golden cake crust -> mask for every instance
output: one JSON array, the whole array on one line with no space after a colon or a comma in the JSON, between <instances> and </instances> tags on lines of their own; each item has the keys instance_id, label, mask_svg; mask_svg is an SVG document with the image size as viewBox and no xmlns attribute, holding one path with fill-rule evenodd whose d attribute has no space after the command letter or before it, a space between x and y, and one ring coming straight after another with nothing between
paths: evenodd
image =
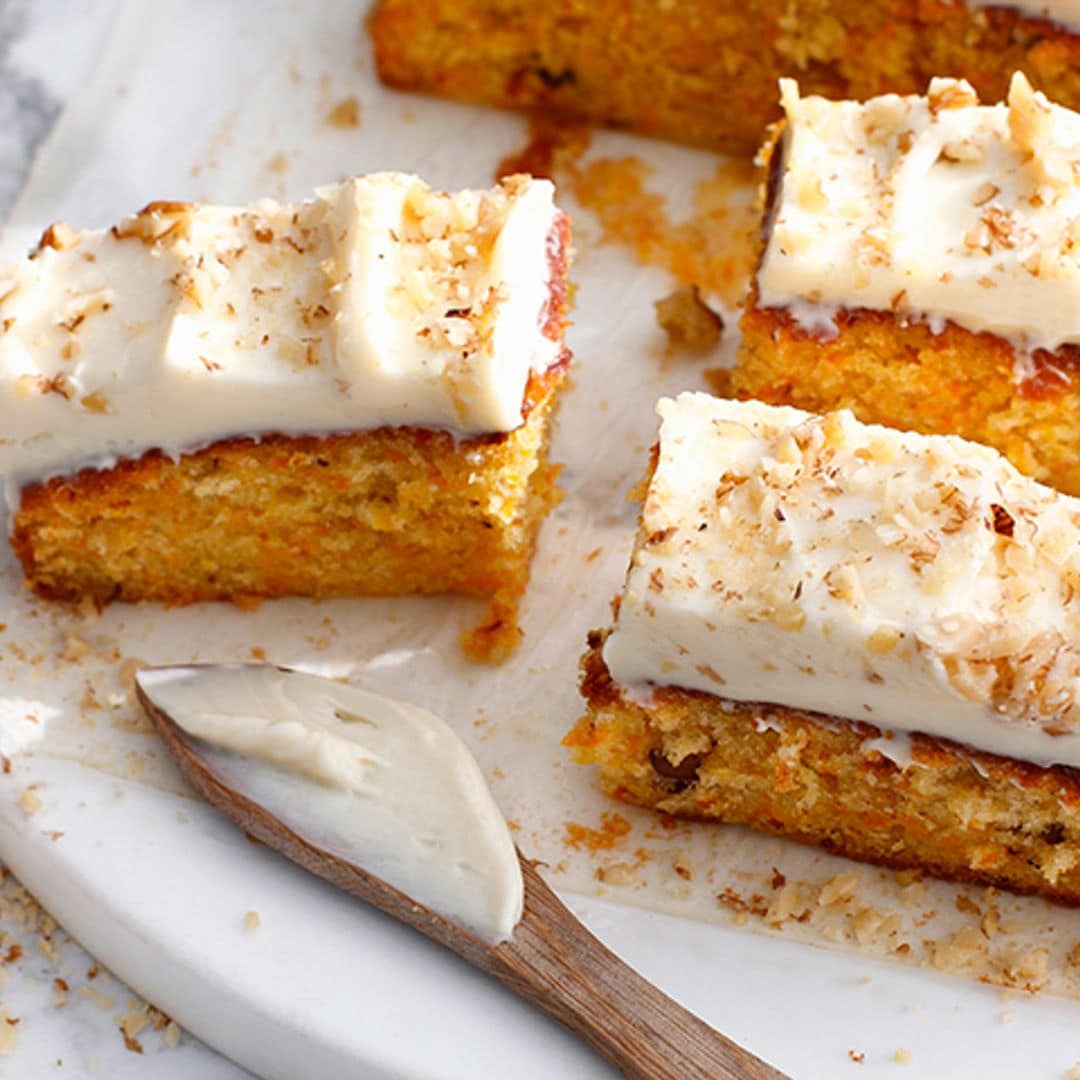
<instances>
[{"instance_id":1,"label":"golden cake crust","mask_svg":"<svg viewBox=\"0 0 1080 1080\"><path fill-rule=\"evenodd\" d=\"M589 710L564 741L579 762L597 766L604 789L614 797L676 816L743 825L799 840L860 860L897 868L918 868L942 877L1003 887L1073 905L1080 904L1080 771L1064 766L1041 767L915 733L909 741L912 764L902 767L871 745L883 736L876 726L766 705L738 703L675 687L661 687L647 705L634 702L612 681L601 652L605 634L592 633L581 667L581 689Z\"/></svg>"},{"instance_id":2,"label":"golden cake crust","mask_svg":"<svg viewBox=\"0 0 1080 1080\"><path fill-rule=\"evenodd\" d=\"M1004 7L976 11L946 0L877 0L821 0L793 5L786 0L754 0L731 6L696 0L667 5L648 0L614 3L560 0L545 4L467 0L379 0L370 19L379 74L388 85L503 107L553 110L715 149L752 153L764 126L776 118L776 81L781 76L796 75L805 91L836 98L864 98L886 92L921 93L930 77L944 73L969 79L985 100L1000 100L1012 71L1021 70L1055 100L1072 107L1080 107L1080 38L1054 24Z\"/></svg>"}]
</instances>

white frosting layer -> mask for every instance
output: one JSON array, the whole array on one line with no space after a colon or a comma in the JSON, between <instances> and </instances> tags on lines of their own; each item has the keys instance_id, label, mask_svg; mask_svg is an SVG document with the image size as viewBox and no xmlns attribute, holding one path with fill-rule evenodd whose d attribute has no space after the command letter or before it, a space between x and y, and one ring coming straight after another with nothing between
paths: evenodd
<instances>
[{"instance_id":1,"label":"white frosting layer","mask_svg":"<svg viewBox=\"0 0 1080 1080\"><path fill-rule=\"evenodd\" d=\"M213 665L143 669L137 674L138 684L156 706L187 732L208 744L203 755L229 787L253 799L304 839L374 874L425 906L492 942L508 938L522 915L524 888L518 857L508 828L473 757L455 733L438 717L414 705L323 678L263 665Z\"/></svg>"},{"instance_id":2,"label":"white frosting layer","mask_svg":"<svg viewBox=\"0 0 1080 1080\"><path fill-rule=\"evenodd\" d=\"M293 206L264 202L244 209L157 203L112 231L76 233L60 225L48 231L37 254L10 269L0 287L0 472L18 482L160 448L172 454L230 436L268 433L313 434L401 425L441 428L464 434L509 431L520 425L527 378L558 360L561 346L542 334L549 298L549 244L556 217L551 182L514 176L489 192L434 193L415 177L382 173L321 190L315 200Z\"/></svg>"},{"instance_id":3,"label":"white frosting layer","mask_svg":"<svg viewBox=\"0 0 1080 1080\"><path fill-rule=\"evenodd\" d=\"M1080 502L1025 478L995 451L954 437L924 436L859 423L846 411L818 417L793 409L686 394L662 401L659 459L642 511L641 528L605 659L616 682L640 691L649 683L695 689L738 701L765 702L952 739L984 750L1037 762L1080 765Z\"/></svg>"},{"instance_id":4,"label":"white frosting layer","mask_svg":"<svg viewBox=\"0 0 1080 1080\"><path fill-rule=\"evenodd\" d=\"M837 308L867 308L927 319L937 328L947 319L970 330L998 333L1025 351L1080 341L1080 115L1051 104L1018 74L1013 77L1007 104L981 106L967 82L935 78L926 97L886 95L863 103L800 96L795 82L782 79L782 99L787 121L780 149L782 170L767 243L756 282L762 307L787 307L808 328L831 332Z\"/></svg>"}]
</instances>

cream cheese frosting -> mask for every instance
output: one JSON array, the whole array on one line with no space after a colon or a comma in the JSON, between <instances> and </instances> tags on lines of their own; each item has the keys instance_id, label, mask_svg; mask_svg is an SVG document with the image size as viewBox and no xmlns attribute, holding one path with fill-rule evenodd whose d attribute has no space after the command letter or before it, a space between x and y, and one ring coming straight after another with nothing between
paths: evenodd
<instances>
[{"instance_id":1,"label":"cream cheese frosting","mask_svg":"<svg viewBox=\"0 0 1080 1080\"><path fill-rule=\"evenodd\" d=\"M818 417L802 411L689 393L659 402L662 420L657 463L642 510L641 527L605 659L615 681L637 693L668 684L735 700L788 706L902 731L918 731L1024 760L1080 766L1080 502L1027 479L993 450L954 437L921 435L858 423L847 410Z\"/></svg>"},{"instance_id":2,"label":"cream cheese frosting","mask_svg":"<svg viewBox=\"0 0 1080 1080\"><path fill-rule=\"evenodd\" d=\"M32 256L0 274L0 472L17 484L88 464L106 464L156 447L173 454L235 435L313 434L404 425L440 428L464 435L509 431L520 425L527 381L559 360L560 344L544 335L550 296L550 246L557 215L551 182L516 176L487 191L436 193L415 177L387 172L320 189L315 199L290 206L264 201L242 209L157 202L111 230L76 232L62 225L50 227Z\"/></svg>"},{"instance_id":3,"label":"cream cheese frosting","mask_svg":"<svg viewBox=\"0 0 1080 1080\"><path fill-rule=\"evenodd\" d=\"M137 673L138 684L151 702L190 735L205 743L203 756L230 787L253 799L310 843L370 871L421 904L493 942L509 938L523 911L524 885L515 845L474 758L452 729L437 716L414 705L325 678L266 665L234 664L148 668Z\"/></svg>"},{"instance_id":4,"label":"cream cheese frosting","mask_svg":"<svg viewBox=\"0 0 1080 1080\"><path fill-rule=\"evenodd\" d=\"M969 84L956 79L934 79L926 97L887 95L862 103L801 96L794 80L781 80L781 95L787 120L780 149L780 174L757 284L761 307L787 307L801 324L816 331L833 332L836 309L873 309L926 320L937 330L948 320L971 331L987 331L1007 338L1022 351L1080 343L1080 115L1048 102L1020 73L1013 76L1006 104L981 105Z\"/></svg>"}]
</instances>

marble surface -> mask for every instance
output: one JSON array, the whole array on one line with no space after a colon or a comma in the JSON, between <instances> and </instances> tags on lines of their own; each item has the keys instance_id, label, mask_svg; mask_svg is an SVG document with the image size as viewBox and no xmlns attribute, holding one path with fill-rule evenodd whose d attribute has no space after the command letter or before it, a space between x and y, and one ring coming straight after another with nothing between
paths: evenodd
<instances>
[{"instance_id":1,"label":"marble surface","mask_svg":"<svg viewBox=\"0 0 1080 1080\"><path fill-rule=\"evenodd\" d=\"M19 1080L49 1076L168 1079L198 1076L202 1080L240 1080L249 1075L151 1011L65 934L0 865L0 1079ZM32 169L35 152L62 111L65 102L78 93L105 42L121 0L0 0L0 217L5 216Z\"/></svg>"},{"instance_id":2,"label":"marble surface","mask_svg":"<svg viewBox=\"0 0 1080 1080\"><path fill-rule=\"evenodd\" d=\"M8 875L0 880L0 1080L49 1076L184 1077L235 1080L248 1075L150 1012L61 932ZM853 995L873 995L888 1023L876 1064L883 1070L894 1069L895 1027L905 1022L909 1029L936 1012L930 1007L908 1014L912 1001L933 993L950 1002L936 1013L949 1018L934 1029L944 1042L952 1031L962 1031L991 1059L998 1041L1007 1038L1027 1054L1028 1020L1067 1031L1073 1020L1070 1003L1022 1001L1008 1006L1012 1017L1006 1035L995 991L943 983L923 986L923 971L882 968L879 979L865 974L867 961L824 954L810 963L809 954L776 963L789 997L753 991L755 976L768 986L769 969L731 961L736 950L700 944L696 935L688 933L685 951L664 950L654 977L675 989L680 978L693 987L696 957L710 954L723 969L742 971L736 991L751 1003L767 998L777 1007L765 1019L783 1015L788 1038L812 1040L823 1026L796 1006L808 1000L828 1001L826 965L846 971L841 981ZM33 166L33 154L69 100L90 99L84 84L119 9L148 10L159 0L0 0L0 216L7 210ZM137 192L159 160L151 143L128 140L122 167L99 184L103 214L114 201L121 212L136 204L120 178ZM42 222L56 212L55 192L67 176L86 179L90 170L77 151L55 149L81 145L76 137L51 143L51 184L37 184L33 206L19 206L26 222ZM947 1076L947 1070L935 1068L930 1042L905 1039L918 1056L911 1074ZM272 163L282 156L277 142L247 163L252 174L265 168L277 183L285 184ZM624 939L626 957L643 969L650 958L648 933ZM179 175L180 196L199 197L207 176ZM1052 1047L1053 1068L1024 1075L1058 1075L1074 1054ZM842 1022L865 1035L858 1008L836 1010ZM236 10L215 0L206 0L204 10L227 22ZM956 1001L977 991L981 1004L964 1012ZM842 1054L843 1071L873 1072L873 1060L856 1069ZM790 970L800 970L813 989L802 993ZM180 138L180 124L160 126L166 139ZM84 914L100 920L100 906L88 898ZM94 861L103 866L104 838L95 845ZM160 66L151 67L154 83L166 85ZM75 135L99 134L99 128L75 127ZM163 194L158 178L149 193ZM300 184L294 171L287 183ZM752 936L744 935L749 956Z\"/></svg>"}]
</instances>

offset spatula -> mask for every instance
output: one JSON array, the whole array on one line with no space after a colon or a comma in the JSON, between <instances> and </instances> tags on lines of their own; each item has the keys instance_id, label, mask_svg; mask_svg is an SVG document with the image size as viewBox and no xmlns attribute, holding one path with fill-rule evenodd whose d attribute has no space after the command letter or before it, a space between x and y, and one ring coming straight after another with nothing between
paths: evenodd
<instances>
[{"instance_id":1,"label":"offset spatula","mask_svg":"<svg viewBox=\"0 0 1080 1080\"><path fill-rule=\"evenodd\" d=\"M643 1080L767 1080L785 1076L725 1037L654 987L593 937L544 882L530 861L517 853L525 885L523 913L510 938L495 945L446 919L364 868L305 839L287 800L276 806L255 801L222 775L220 750L190 735L139 686L138 696L164 744L190 783L212 804L254 837L309 871L427 935L567 1026L626 1076ZM254 760L244 765L257 770L262 763Z\"/></svg>"}]
</instances>

